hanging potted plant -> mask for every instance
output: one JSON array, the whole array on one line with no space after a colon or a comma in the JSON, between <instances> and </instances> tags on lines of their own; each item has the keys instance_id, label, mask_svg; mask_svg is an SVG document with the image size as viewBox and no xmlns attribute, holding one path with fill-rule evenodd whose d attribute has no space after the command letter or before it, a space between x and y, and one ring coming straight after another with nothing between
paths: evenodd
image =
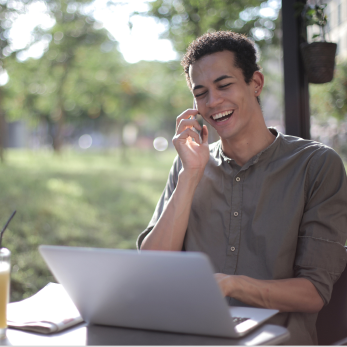
<instances>
[{"instance_id":1,"label":"hanging potted plant","mask_svg":"<svg viewBox=\"0 0 347 347\"><path fill-rule=\"evenodd\" d=\"M318 84L330 82L333 78L335 63L335 58L337 46L338 44L326 41L326 35L325 28L327 24L327 16L324 12L327 4L317 5L311 5L298 2L296 5L297 15L302 17L302 27L303 31L302 35L305 41L301 45L301 50L303 58L305 70L308 77L308 82ZM306 26L318 25L319 29L319 33L312 34L312 43L307 43Z\"/></svg>"}]
</instances>

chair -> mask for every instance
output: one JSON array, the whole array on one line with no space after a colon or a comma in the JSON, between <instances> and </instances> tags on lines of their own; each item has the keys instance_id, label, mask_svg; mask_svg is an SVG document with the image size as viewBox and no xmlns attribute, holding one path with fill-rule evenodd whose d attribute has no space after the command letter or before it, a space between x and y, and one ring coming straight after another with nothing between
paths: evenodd
<instances>
[{"instance_id":1,"label":"chair","mask_svg":"<svg viewBox=\"0 0 347 347\"><path fill-rule=\"evenodd\" d=\"M319 312L316 324L319 345L331 345L339 341L337 344L346 344L347 330L347 266L341 275L341 276L335 284L333 290L330 302Z\"/></svg>"}]
</instances>

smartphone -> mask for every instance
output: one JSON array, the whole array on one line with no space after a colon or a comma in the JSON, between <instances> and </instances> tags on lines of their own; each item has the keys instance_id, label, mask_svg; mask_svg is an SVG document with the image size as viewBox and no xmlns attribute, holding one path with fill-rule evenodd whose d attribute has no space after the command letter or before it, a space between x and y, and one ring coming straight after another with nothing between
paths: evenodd
<instances>
[{"instance_id":1,"label":"smartphone","mask_svg":"<svg viewBox=\"0 0 347 347\"><path fill-rule=\"evenodd\" d=\"M198 130L195 128L192 129L199 134L200 142L201 144L202 140L202 133L203 121L203 117L198 113L194 118L196 119L201 127L201 130ZM193 103L193 109L197 109L196 103L194 98Z\"/></svg>"}]
</instances>

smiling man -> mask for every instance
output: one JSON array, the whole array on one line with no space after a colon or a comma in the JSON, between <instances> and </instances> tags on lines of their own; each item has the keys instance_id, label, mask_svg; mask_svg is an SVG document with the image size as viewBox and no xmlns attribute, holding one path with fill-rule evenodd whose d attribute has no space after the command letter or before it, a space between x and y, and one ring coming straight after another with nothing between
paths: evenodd
<instances>
[{"instance_id":1,"label":"smiling man","mask_svg":"<svg viewBox=\"0 0 347 347\"><path fill-rule=\"evenodd\" d=\"M138 247L144 250L200 251L209 255L216 272L215 276L230 305L246 305L277 309L281 311L271 322L287 326L291 333L290 344L311 344L317 342L315 324L318 311L329 302L334 282L338 279L346 264L346 252L344 248L347 229L347 194L346 175L342 161L332 149L319 143L281 134L277 130L266 127L259 100L264 84L264 78L256 61L256 52L252 42L244 36L230 32L217 32L203 35L190 45L182 61L189 87L193 93L198 110L188 109L177 117L176 132L173 141L178 154L169 175L167 184L147 229L139 236ZM208 131L205 125L201 128L195 118L198 113L218 132L221 140L208 146ZM202 142L193 129L202 130Z\"/></svg>"}]
</instances>

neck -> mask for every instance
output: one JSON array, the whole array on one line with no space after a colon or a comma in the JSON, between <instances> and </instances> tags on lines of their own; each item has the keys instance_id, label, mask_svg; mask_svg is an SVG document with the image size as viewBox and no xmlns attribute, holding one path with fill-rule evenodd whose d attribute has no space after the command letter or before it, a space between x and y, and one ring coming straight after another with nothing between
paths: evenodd
<instances>
[{"instance_id":1,"label":"neck","mask_svg":"<svg viewBox=\"0 0 347 347\"><path fill-rule=\"evenodd\" d=\"M253 127L253 131L248 129L238 134L235 137L227 139L221 139L223 152L229 157L235 160L238 165L242 167L246 163L254 156L266 148L274 141L276 137L269 131L265 124L264 120L262 120L261 124L257 124Z\"/></svg>"}]
</instances>

